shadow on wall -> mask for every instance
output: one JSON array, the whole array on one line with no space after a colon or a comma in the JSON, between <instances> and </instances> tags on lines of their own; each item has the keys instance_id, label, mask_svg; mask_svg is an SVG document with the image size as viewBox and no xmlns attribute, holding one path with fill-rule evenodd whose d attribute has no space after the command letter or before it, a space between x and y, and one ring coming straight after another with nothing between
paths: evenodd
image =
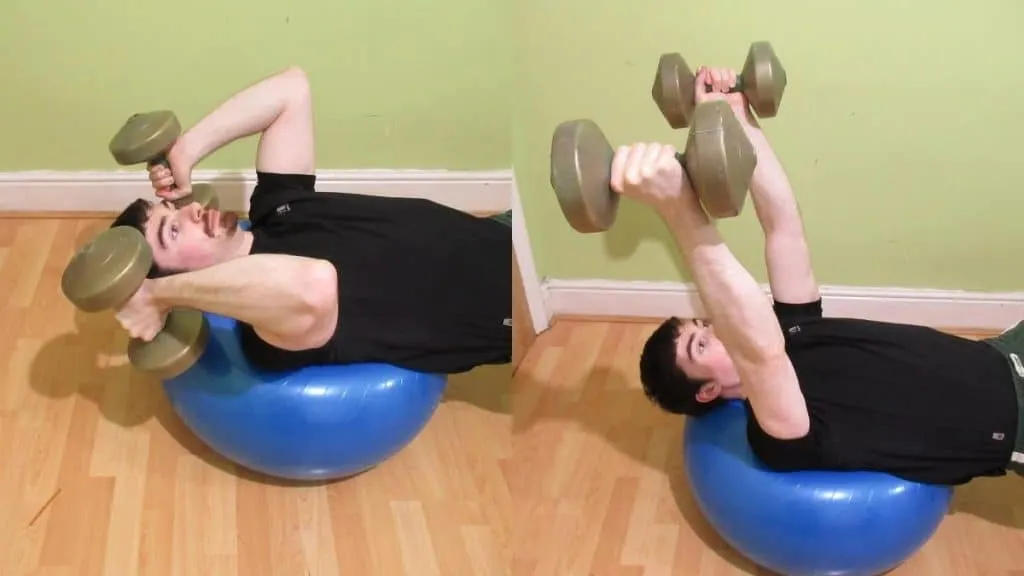
<instances>
[{"instance_id":1,"label":"shadow on wall","mask_svg":"<svg viewBox=\"0 0 1024 576\"><path fill-rule=\"evenodd\" d=\"M689 272L684 262L674 239L666 226L653 210L646 205L625 198L621 199L616 220L612 227L601 234L606 253L612 260L628 260L634 256L641 243L646 242L654 242L662 246L671 258L674 265L677 279L689 277Z\"/></svg>"}]
</instances>

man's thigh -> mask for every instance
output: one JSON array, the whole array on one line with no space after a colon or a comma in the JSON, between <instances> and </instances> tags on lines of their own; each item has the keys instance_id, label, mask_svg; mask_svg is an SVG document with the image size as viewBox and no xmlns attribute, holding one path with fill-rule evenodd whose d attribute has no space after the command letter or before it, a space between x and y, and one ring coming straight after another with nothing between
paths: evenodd
<instances>
[{"instance_id":1,"label":"man's thigh","mask_svg":"<svg viewBox=\"0 0 1024 576\"><path fill-rule=\"evenodd\" d=\"M1024 320L1005 330L997 336L987 340L1008 357L1013 377L1018 407L1018 427L1014 451L1007 469L1024 477Z\"/></svg>"}]
</instances>

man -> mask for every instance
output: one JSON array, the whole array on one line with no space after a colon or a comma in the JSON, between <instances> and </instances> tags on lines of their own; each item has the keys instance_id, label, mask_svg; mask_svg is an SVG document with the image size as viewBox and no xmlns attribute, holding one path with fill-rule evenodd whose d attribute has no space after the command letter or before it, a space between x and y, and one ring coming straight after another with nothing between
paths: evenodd
<instances>
[{"instance_id":1,"label":"man","mask_svg":"<svg viewBox=\"0 0 1024 576\"><path fill-rule=\"evenodd\" d=\"M479 218L428 200L315 192L313 108L307 78L300 69L291 68L259 81L227 99L182 135L167 155L170 168L152 166L149 177L161 202L134 201L113 223L139 228L152 250L155 262L149 279L116 316L130 335L150 340L162 329L167 312L174 307L190 307L234 318L241 323L240 339L249 360L262 369L279 370L328 363L385 362L425 372L459 373L480 365L511 362L511 235L510 212L496 218ZM177 209L170 201L189 194L193 167L225 144L259 133L255 165L257 180L249 212L250 230L240 229L236 216L192 205Z\"/></svg>"},{"instance_id":2,"label":"man","mask_svg":"<svg viewBox=\"0 0 1024 576\"><path fill-rule=\"evenodd\" d=\"M641 380L649 398L664 410L697 418L735 398L747 407L749 442L755 455L768 467L781 471L825 469L883 471L915 482L955 485L983 476L1001 476L1009 469L1020 471L1024 457L1023 427L1019 422L1024 399L1024 322L988 341L971 341L924 327L846 318L825 318L799 210L785 172L749 111L742 94L723 94L737 80L734 70L701 69L696 80L698 102L716 98L728 100L756 149L758 164L750 186L751 200L765 236L765 255L773 304L730 251L701 206L670 147L643 143L617 150L612 166L612 187L621 194L651 205L667 224L689 268L711 321L668 319L648 338L640 359Z\"/></svg>"}]
</instances>

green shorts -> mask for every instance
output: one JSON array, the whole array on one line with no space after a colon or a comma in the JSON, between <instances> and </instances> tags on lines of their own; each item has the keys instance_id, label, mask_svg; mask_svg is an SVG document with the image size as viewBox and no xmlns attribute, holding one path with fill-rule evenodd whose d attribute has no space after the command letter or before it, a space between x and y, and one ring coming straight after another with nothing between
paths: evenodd
<instances>
[{"instance_id":1,"label":"green shorts","mask_svg":"<svg viewBox=\"0 0 1024 576\"><path fill-rule=\"evenodd\" d=\"M490 218L499 222L507 226L511 227L512 223L512 210L509 210L503 213L490 216Z\"/></svg>"},{"instance_id":2,"label":"green shorts","mask_svg":"<svg viewBox=\"0 0 1024 576\"><path fill-rule=\"evenodd\" d=\"M996 337L984 340L1005 355L1010 366L1016 393L1018 409L1018 423L1014 450L1007 468L1019 474L1024 475L1024 322L1023 320Z\"/></svg>"}]
</instances>

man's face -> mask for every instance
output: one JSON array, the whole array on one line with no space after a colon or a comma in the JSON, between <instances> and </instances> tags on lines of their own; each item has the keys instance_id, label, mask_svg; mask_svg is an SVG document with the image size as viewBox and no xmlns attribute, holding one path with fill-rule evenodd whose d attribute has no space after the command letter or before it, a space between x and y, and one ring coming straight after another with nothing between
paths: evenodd
<instances>
[{"instance_id":1,"label":"man's face","mask_svg":"<svg viewBox=\"0 0 1024 576\"><path fill-rule=\"evenodd\" d=\"M703 320L695 319L682 324L676 344L677 361L680 368L693 378L702 379L709 379L713 377L712 373L714 365L720 361L720 357L724 350L719 341L715 338L713 328Z\"/></svg>"},{"instance_id":2,"label":"man's face","mask_svg":"<svg viewBox=\"0 0 1024 576\"><path fill-rule=\"evenodd\" d=\"M716 337L713 327L707 322L697 319L682 324L676 344L677 365L692 378L711 381L701 389L697 397L704 401L709 401L722 394L730 395L738 389L739 381L731 358L721 341Z\"/></svg>"},{"instance_id":3,"label":"man's face","mask_svg":"<svg viewBox=\"0 0 1024 576\"><path fill-rule=\"evenodd\" d=\"M217 210L205 210L196 202L177 210L171 203L165 201L153 204L147 221L145 235L153 253L154 261L162 268L177 271L191 271L211 266L229 258L238 247L238 219L232 212L222 213Z\"/></svg>"}]
</instances>

